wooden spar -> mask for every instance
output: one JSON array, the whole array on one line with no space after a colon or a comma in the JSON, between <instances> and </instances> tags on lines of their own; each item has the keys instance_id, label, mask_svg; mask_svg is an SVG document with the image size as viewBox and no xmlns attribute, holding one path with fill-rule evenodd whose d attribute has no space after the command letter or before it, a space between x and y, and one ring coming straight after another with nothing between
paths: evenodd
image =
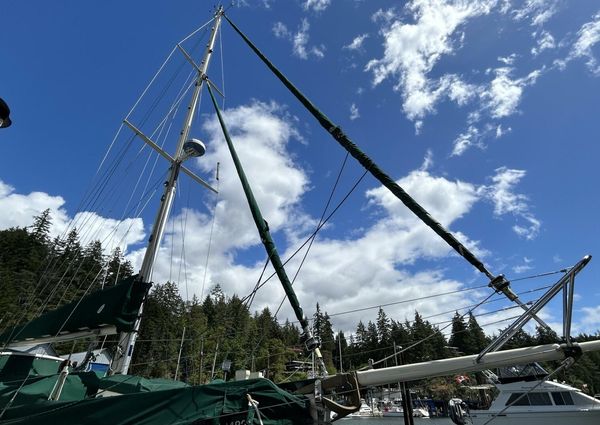
<instances>
[{"instance_id":1,"label":"wooden spar","mask_svg":"<svg viewBox=\"0 0 600 425\"><path fill-rule=\"evenodd\" d=\"M579 343L570 348L560 344L550 344L488 353L477 363L478 354L472 355L431 361L378 369L356 372L357 381L361 387L383 385L398 382L403 382L467 372L472 372L519 364L523 364L540 361L547 361L562 360L569 356L569 349L577 350L578 346L582 353L600 351L600 340Z\"/></svg>"}]
</instances>

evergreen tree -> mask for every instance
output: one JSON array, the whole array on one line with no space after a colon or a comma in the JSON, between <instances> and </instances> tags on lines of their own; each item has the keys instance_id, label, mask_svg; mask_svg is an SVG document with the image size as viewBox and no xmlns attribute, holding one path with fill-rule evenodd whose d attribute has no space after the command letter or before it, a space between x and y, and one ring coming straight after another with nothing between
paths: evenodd
<instances>
[{"instance_id":1,"label":"evergreen tree","mask_svg":"<svg viewBox=\"0 0 600 425\"><path fill-rule=\"evenodd\" d=\"M51 222L50 209L46 209L39 215L34 217L34 221L31 230L31 234L34 239L44 244L48 244L50 237L50 230Z\"/></svg>"},{"instance_id":2,"label":"evergreen tree","mask_svg":"<svg viewBox=\"0 0 600 425\"><path fill-rule=\"evenodd\" d=\"M113 251L108 262L106 267L107 269L105 280L105 286L109 286L113 285L117 283L121 280L128 278L134 274L133 268L130 262L126 260L120 248L116 247Z\"/></svg>"},{"instance_id":3,"label":"evergreen tree","mask_svg":"<svg viewBox=\"0 0 600 425\"><path fill-rule=\"evenodd\" d=\"M559 342L560 340L556 332L551 329L547 329L538 325L536 328L535 343L541 345L546 344L550 344Z\"/></svg>"},{"instance_id":4,"label":"evergreen tree","mask_svg":"<svg viewBox=\"0 0 600 425\"><path fill-rule=\"evenodd\" d=\"M335 335L335 346L333 354L333 358L335 366L337 371L341 371L342 367L344 364L344 357L347 353L348 344L342 330ZM348 363L345 365L348 366Z\"/></svg>"},{"instance_id":5,"label":"evergreen tree","mask_svg":"<svg viewBox=\"0 0 600 425\"><path fill-rule=\"evenodd\" d=\"M407 345L410 341L410 334L409 330L402 323L391 320L390 329L392 342L396 344L398 347Z\"/></svg>"},{"instance_id":6,"label":"evergreen tree","mask_svg":"<svg viewBox=\"0 0 600 425\"><path fill-rule=\"evenodd\" d=\"M452 326L451 330L452 334L449 340L449 344L451 347L455 347L459 354L473 354L473 350L474 342L471 334L463 317L457 311L452 320Z\"/></svg>"},{"instance_id":7,"label":"evergreen tree","mask_svg":"<svg viewBox=\"0 0 600 425\"><path fill-rule=\"evenodd\" d=\"M367 334L366 329L362 321L359 321L359 322L356 329L356 343L357 345L362 347L363 345L367 343Z\"/></svg>"},{"instance_id":8,"label":"evergreen tree","mask_svg":"<svg viewBox=\"0 0 600 425\"><path fill-rule=\"evenodd\" d=\"M469 311L469 317L467 325L468 333L470 334L472 341L472 348L470 354L475 354L481 352L490 342L486 336L483 330L479 325L474 315Z\"/></svg>"},{"instance_id":9,"label":"evergreen tree","mask_svg":"<svg viewBox=\"0 0 600 425\"><path fill-rule=\"evenodd\" d=\"M380 306L378 314L376 325L377 327L378 339L381 345L386 346L390 344L391 340L391 331L390 322L384 310Z\"/></svg>"}]
</instances>

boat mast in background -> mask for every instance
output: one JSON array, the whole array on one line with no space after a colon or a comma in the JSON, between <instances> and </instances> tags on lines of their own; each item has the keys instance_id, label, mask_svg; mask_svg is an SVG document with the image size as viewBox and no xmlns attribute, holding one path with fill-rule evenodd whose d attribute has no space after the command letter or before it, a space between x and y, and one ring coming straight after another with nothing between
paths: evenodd
<instances>
[{"instance_id":1,"label":"boat mast in background","mask_svg":"<svg viewBox=\"0 0 600 425\"><path fill-rule=\"evenodd\" d=\"M189 134L203 84L223 15L223 7L219 5L214 17L214 25L201 63L198 67L179 44L178 47L197 70L196 82L188 108L187 113L180 135L176 151L173 157L166 153L126 119L125 124L140 136L143 140L160 154L171 161L171 165L163 194L161 198L161 204L154 223L140 271L140 281L150 281L154 264L160 245L175 195L176 184L179 174L182 170L207 187L214 190L199 178L182 166L183 161L191 157L204 155L205 149L201 142L194 140L188 140ZM133 331L121 333L117 350L111 369L114 374L127 374L132 356L140 325L143 308L143 304Z\"/></svg>"}]
</instances>

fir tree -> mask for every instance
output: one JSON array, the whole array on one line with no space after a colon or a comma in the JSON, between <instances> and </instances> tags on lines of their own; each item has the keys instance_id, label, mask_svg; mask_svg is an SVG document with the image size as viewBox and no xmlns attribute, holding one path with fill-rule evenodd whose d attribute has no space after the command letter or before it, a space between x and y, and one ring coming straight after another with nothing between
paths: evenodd
<instances>
[{"instance_id":1,"label":"fir tree","mask_svg":"<svg viewBox=\"0 0 600 425\"><path fill-rule=\"evenodd\" d=\"M451 336L449 340L449 345L455 348L458 354L472 354L473 350L473 340L472 336L469 331L466 323L463 317L457 311L452 320Z\"/></svg>"},{"instance_id":2,"label":"fir tree","mask_svg":"<svg viewBox=\"0 0 600 425\"><path fill-rule=\"evenodd\" d=\"M380 306L378 313L377 322L377 327L378 339L381 344L385 346L390 344L391 337L391 333L390 322L384 310Z\"/></svg>"},{"instance_id":3,"label":"fir tree","mask_svg":"<svg viewBox=\"0 0 600 425\"><path fill-rule=\"evenodd\" d=\"M489 343L489 341L485 334L483 330L479 325L474 315L469 311L469 318L467 324L467 328L472 340L472 346L470 354L480 353Z\"/></svg>"}]
</instances>

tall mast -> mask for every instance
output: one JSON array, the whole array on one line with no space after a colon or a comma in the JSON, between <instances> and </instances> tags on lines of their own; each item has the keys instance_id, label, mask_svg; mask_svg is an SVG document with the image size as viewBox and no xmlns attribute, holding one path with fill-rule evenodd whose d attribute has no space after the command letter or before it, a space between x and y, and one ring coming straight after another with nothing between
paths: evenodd
<instances>
[{"instance_id":1,"label":"tall mast","mask_svg":"<svg viewBox=\"0 0 600 425\"><path fill-rule=\"evenodd\" d=\"M184 144L188 139L193 119L195 115L198 101L213 50L217 34L219 30L224 9L220 5L216 12L211 34L201 63L197 68L197 77L192 96L187 109L187 114L179 138L178 144L165 186L164 192L161 198L161 204L156 216L140 271L140 281L150 281L155 261L173 202L176 191L176 183L185 157L184 150ZM143 304L133 331L121 333L112 369L114 374L127 374L132 356L140 325L143 308Z\"/></svg>"}]
</instances>

